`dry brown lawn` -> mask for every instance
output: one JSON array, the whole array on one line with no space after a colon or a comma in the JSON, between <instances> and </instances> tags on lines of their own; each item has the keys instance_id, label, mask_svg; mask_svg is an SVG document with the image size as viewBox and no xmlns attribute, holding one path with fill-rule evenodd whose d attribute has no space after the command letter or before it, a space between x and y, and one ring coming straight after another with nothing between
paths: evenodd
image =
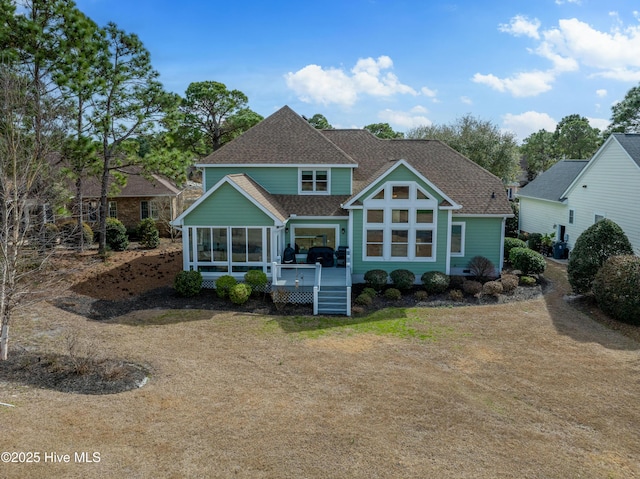
<instances>
[{"instance_id":1,"label":"dry brown lawn","mask_svg":"<svg viewBox=\"0 0 640 479\"><path fill-rule=\"evenodd\" d=\"M475 307L394 309L378 315L374 325L365 321L351 326L313 327L298 319L219 311L174 311L148 310L101 323L66 312L45 301L24 309L13 330L13 340L25 346L60 351L62 334L70 328L93 343L100 354L145 364L153 373L143 388L119 394L96 396L63 393L0 381L0 401L16 407L0 406L0 451L39 452L40 463L0 463L0 478L96 477L329 478L629 478L640 476L640 343L595 321L563 300L567 288L562 267L550 264L547 275L556 285L545 297L525 302ZM77 463L73 453L99 453L99 462ZM70 463L52 463L51 453L70 455ZM398 321L416 334L396 334ZM109 267L94 265L102 273Z\"/></svg>"}]
</instances>

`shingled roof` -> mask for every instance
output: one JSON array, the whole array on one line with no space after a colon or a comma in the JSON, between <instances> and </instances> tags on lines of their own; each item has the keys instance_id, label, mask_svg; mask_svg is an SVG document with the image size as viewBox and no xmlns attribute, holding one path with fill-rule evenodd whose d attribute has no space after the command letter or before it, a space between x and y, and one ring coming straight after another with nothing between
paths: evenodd
<instances>
[{"instance_id":1,"label":"shingled roof","mask_svg":"<svg viewBox=\"0 0 640 479\"><path fill-rule=\"evenodd\" d=\"M358 162L359 166L354 172L354 194L358 193L375 179L381 176L399 160L404 160L457 204L462 205L462 209L456 211L456 214L491 214L504 215L513 214L506 197L505 188L501 180L489 172L440 141L434 140L421 140L399 139L389 140L379 139L366 130L324 130L323 133L333 142Z\"/></svg>"},{"instance_id":2,"label":"shingled roof","mask_svg":"<svg viewBox=\"0 0 640 479\"><path fill-rule=\"evenodd\" d=\"M577 177L587 164L589 160L561 160L555 164L550 168L538 176L519 191L518 196L528 197L553 201L561 201L564 194L571 184Z\"/></svg>"},{"instance_id":3,"label":"shingled roof","mask_svg":"<svg viewBox=\"0 0 640 479\"><path fill-rule=\"evenodd\" d=\"M635 161L638 166L640 166L640 134L630 134L616 133L613 135L620 144L634 161Z\"/></svg>"},{"instance_id":4,"label":"shingled roof","mask_svg":"<svg viewBox=\"0 0 640 479\"><path fill-rule=\"evenodd\" d=\"M512 211L507 199L504 186L500 179L440 141L432 140L386 140L378 138L366 130L357 129L335 130L317 130L286 105L240 136L202 160L201 166L228 165L333 165L355 168L353 174L353 192L355 196L374 180L381 176L396 164L398 160L404 160L420 174L438 188L455 203L463 206L455 214L480 214L511 215ZM303 216L341 216L347 214L338 207L349 197L323 196L273 195L288 213Z\"/></svg>"},{"instance_id":5,"label":"shingled roof","mask_svg":"<svg viewBox=\"0 0 640 479\"><path fill-rule=\"evenodd\" d=\"M126 185L118 190L120 191L114 196L121 197L143 197L166 196L177 196L182 190L172 181L158 175L143 175L140 166L123 168L122 173L126 174ZM100 180L95 177L91 177L83 181L83 194L84 198L101 197L101 191ZM70 186L70 191L75 192L74 188ZM110 184L116 180L112 178Z\"/></svg>"},{"instance_id":6,"label":"shingled roof","mask_svg":"<svg viewBox=\"0 0 640 479\"><path fill-rule=\"evenodd\" d=\"M302 164L313 165L344 165L353 167L357 166L356 162L347 155L321 133L287 106L285 106L244 133L203 159L199 164L206 165L216 164L233 165L298 165Z\"/></svg>"}]
</instances>

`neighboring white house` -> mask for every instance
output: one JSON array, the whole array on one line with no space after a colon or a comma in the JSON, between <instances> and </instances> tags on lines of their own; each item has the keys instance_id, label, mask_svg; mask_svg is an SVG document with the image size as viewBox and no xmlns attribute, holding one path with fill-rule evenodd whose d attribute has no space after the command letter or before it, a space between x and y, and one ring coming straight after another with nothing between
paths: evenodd
<instances>
[{"instance_id":1,"label":"neighboring white house","mask_svg":"<svg viewBox=\"0 0 640 479\"><path fill-rule=\"evenodd\" d=\"M562 160L520 190L518 196L520 200L519 230L530 233L556 233L556 240L566 241L570 250L582 232L600 219L607 218L618 224L629 238L636 254L640 254L640 134L625 134L617 133L610 136L590 160Z\"/></svg>"}]
</instances>

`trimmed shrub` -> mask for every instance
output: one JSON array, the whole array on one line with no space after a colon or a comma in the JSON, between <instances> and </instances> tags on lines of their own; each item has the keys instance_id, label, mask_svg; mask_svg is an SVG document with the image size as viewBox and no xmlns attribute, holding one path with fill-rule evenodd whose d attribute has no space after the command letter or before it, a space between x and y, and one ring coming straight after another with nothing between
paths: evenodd
<instances>
[{"instance_id":1,"label":"trimmed shrub","mask_svg":"<svg viewBox=\"0 0 640 479\"><path fill-rule=\"evenodd\" d=\"M488 280L489 278L494 276L495 268L493 264L490 260L485 257L481 256L475 256L469 261L468 267L471 273L477 281L484 282Z\"/></svg>"},{"instance_id":2,"label":"trimmed shrub","mask_svg":"<svg viewBox=\"0 0 640 479\"><path fill-rule=\"evenodd\" d=\"M568 262L567 271L569 282L574 292L579 293L590 292L592 283L598 271L609 257L620 255L633 255L633 249L625 233L617 224L610 220L605 219L596 223L584 231L577 239Z\"/></svg>"},{"instance_id":3,"label":"trimmed shrub","mask_svg":"<svg viewBox=\"0 0 640 479\"><path fill-rule=\"evenodd\" d=\"M499 281L487 281L482 287L482 293L485 295L489 295L497 297L503 293L503 284Z\"/></svg>"},{"instance_id":4,"label":"trimmed shrub","mask_svg":"<svg viewBox=\"0 0 640 479\"><path fill-rule=\"evenodd\" d=\"M138 224L137 231L140 244L145 248L153 249L158 247L160 243L160 238L158 229L155 221L151 218L144 219Z\"/></svg>"},{"instance_id":5,"label":"trimmed shrub","mask_svg":"<svg viewBox=\"0 0 640 479\"><path fill-rule=\"evenodd\" d=\"M542 234L538 233L531 233L528 237L527 244L529 249L534 250L532 251L540 252L542 247Z\"/></svg>"},{"instance_id":6,"label":"trimmed shrub","mask_svg":"<svg viewBox=\"0 0 640 479\"><path fill-rule=\"evenodd\" d=\"M423 290L416 291L415 296L415 297L417 301L422 301L426 300L429 296L429 294L427 291Z\"/></svg>"},{"instance_id":7,"label":"trimmed shrub","mask_svg":"<svg viewBox=\"0 0 640 479\"><path fill-rule=\"evenodd\" d=\"M376 290L372 288L367 287L363 289L362 294L364 294L369 296L372 298L378 295Z\"/></svg>"},{"instance_id":8,"label":"trimmed shrub","mask_svg":"<svg viewBox=\"0 0 640 479\"><path fill-rule=\"evenodd\" d=\"M444 293L448 289L450 284L450 280L449 276L439 271L430 271L422 274L421 279L423 286L424 284L425 289L428 294L437 294Z\"/></svg>"},{"instance_id":9,"label":"trimmed shrub","mask_svg":"<svg viewBox=\"0 0 640 479\"><path fill-rule=\"evenodd\" d=\"M519 281L518 276L511 274L503 274L500 279L503 288L503 292L508 293L513 291L517 288Z\"/></svg>"},{"instance_id":10,"label":"trimmed shrub","mask_svg":"<svg viewBox=\"0 0 640 479\"><path fill-rule=\"evenodd\" d=\"M356 297L355 302L357 305L364 306L370 306L373 301L372 297L370 295L363 293L362 293Z\"/></svg>"},{"instance_id":11,"label":"trimmed shrub","mask_svg":"<svg viewBox=\"0 0 640 479\"><path fill-rule=\"evenodd\" d=\"M264 290L264 288L267 284L268 280L267 276L265 272L260 270L251 270L244 274L244 279L246 283L250 286L252 290Z\"/></svg>"},{"instance_id":12,"label":"trimmed shrub","mask_svg":"<svg viewBox=\"0 0 640 479\"><path fill-rule=\"evenodd\" d=\"M252 290L250 286L244 283L240 283L231 287L228 292L229 298L234 304L240 305L245 303L249 298L251 294Z\"/></svg>"},{"instance_id":13,"label":"trimmed shrub","mask_svg":"<svg viewBox=\"0 0 640 479\"><path fill-rule=\"evenodd\" d=\"M511 249L518 247L523 248L527 248L527 243L520 239L507 237L504 241L504 256L508 261Z\"/></svg>"},{"instance_id":14,"label":"trimmed shrub","mask_svg":"<svg viewBox=\"0 0 640 479\"><path fill-rule=\"evenodd\" d=\"M112 251L123 251L127 249L129 242L125 227L122 222L115 218L106 218L106 244Z\"/></svg>"},{"instance_id":15,"label":"trimmed shrub","mask_svg":"<svg viewBox=\"0 0 640 479\"><path fill-rule=\"evenodd\" d=\"M527 248L513 248L510 253L510 262L515 269L522 271L523 274L527 275L543 273L546 267L546 262L543 256L537 252Z\"/></svg>"},{"instance_id":16,"label":"trimmed shrub","mask_svg":"<svg viewBox=\"0 0 640 479\"><path fill-rule=\"evenodd\" d=\"M593 293L600 309L615 319L636 325L640 324L640 267L640 258L633 255L621 255L608 258L596 275L592 284Z\"/></svg>"},{"instance_id":17,"label":"trimmed shrub","mask_svg":"<svg viewBox=\"0 0 640 479\"><path fill-rule=\"evenodd\" d=\"M387 283L388 273L385 271L380 269L368 270L364 275L364 279L367 285L377 291L381 291Z\"/></svg>"},{"instance_id":18,"label":"trimmed shrub","mask_svg":"<svg viewBox=\"0 0 640 479\"><path fill-rule=\"evenodd\" d=\"M216 280L215 285L216 293L220 298L224 298L228 297L230 289L237 284L236 278L230 275L223 275Z\"/></svg>"},{"instance_id":19,"label":"trimmed shrub","mask_svg":"<svg viewBox=\"0 0 640 479\"><path fill-rule=\"evenodd\" d=\"M400 290L396 288L388 288L384 293L385 298L389 299L390 300L400 300L402 296L402 294Z\"/></svg>"},{"instance_id":20,"label":"trimmed shrub","mask_svg":"<svg viewBox=\"0 0 640 479\"><path fill-rule=\"evenodd\" d=\"M532 286L536 285L537 281L534 277L524 275L526 276L520 276L520 284L524 286Z\"/></svg>"},{"instance_id":21,"label":"trimmed shrub","mask_svg":"<svg viewBox=\"0 0 640 479\"><path fill-rule=\"evenodd\" d=\"M464 298L464 294L461 290L457 289L454 289L449 292L449 296L450 300L457 302L461 302Z\"/></svg>"},{"instance_id":22,"label":"trimmed shrub","mask_svg":"<svg viewBox=\"0 0 640 479\"><path fill-rule=\"evenodd\" d=\"M482 291L482 285L483 284L478 281L470 280L468 280L463 283L463 289L464 293L470 295L474 296L479 295Z\"/></svg>"},{"instance_id":23,"label":"trimmed shrub","mask_svg":"<svg viewBox=\"0 0 640 479\"><path fill-rule=\"evenodd\" d=\"M409 270L403 269L398 269L393 271L389 275L394 286L398 289L402 291L406 291L412 288L415 282L415 274Z\"/></svg>"},{"instance_id":24,"label":"trimmed shrub","mask_svg":"<svg viewBox=\"0 0 640 479\"><path fill-rule=\"evenodd\" d=\"M174 280L174 288L179 296L189 297L194 296L198 294L202 288L203 278L199 271L179 271Z\"/></svg>"}]
</instances>

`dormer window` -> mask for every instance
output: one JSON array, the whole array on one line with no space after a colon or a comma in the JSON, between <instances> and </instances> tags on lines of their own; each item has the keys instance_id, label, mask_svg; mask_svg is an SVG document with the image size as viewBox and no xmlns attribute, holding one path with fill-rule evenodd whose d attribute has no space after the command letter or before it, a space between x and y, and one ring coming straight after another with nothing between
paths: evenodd
<instances>
[{"instance_id":1,"label":"dormer window","mask_svg":"<svg viewBox=\"0 0 640 479\"><path fill-rule=\"evenodd\" d=\"M301 169L299 172L299 194L329 194L330 169Z\"/></svg>"}]
</instances>

